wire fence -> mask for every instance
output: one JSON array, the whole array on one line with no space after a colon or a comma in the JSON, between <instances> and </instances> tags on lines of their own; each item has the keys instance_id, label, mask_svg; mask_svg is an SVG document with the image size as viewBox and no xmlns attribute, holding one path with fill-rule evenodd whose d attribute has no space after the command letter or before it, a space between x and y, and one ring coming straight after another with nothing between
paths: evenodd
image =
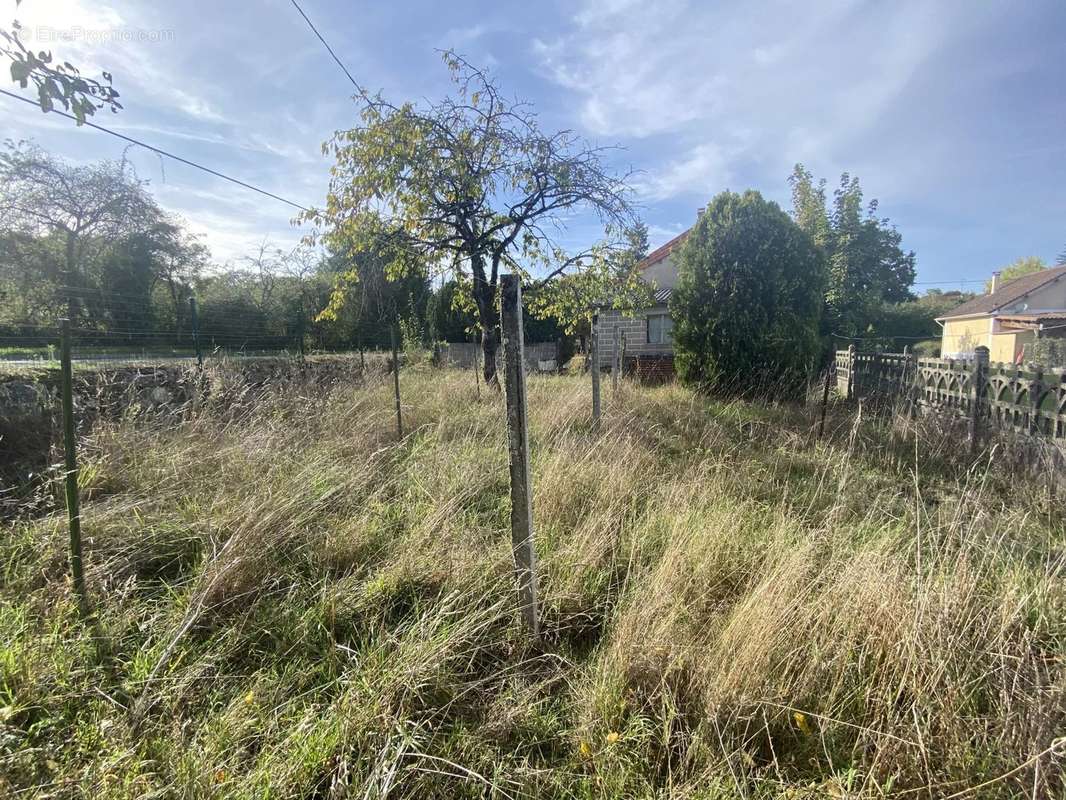
<instances>
[{"instance_id":1,"label":"wire fence","mask_svg":"<svg viewBox=\"0 0 1066 800\"><path fill-rule=\"evenodd\" d=\"M176 297L167 305L146 302L144 295L69 289L61 302L32 316L0 315L0 373L26 368L58 368L62 320L68 320L72 360L77 368L121 365L195 363L199 365L212 360L274 357L299 358L315 352L353 352L357 348L328 342L321 332L307 322L309 315L301 308L265 311L248 302L215 303L203 314L198 308L195 297Z\"/></svg>"}]
</instances>

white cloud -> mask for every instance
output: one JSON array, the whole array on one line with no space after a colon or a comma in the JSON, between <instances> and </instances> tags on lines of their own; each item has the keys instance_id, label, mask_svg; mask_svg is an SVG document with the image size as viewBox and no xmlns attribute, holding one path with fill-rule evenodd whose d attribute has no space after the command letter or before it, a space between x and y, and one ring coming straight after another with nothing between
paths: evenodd
<instances>
[{"instance_id":1,"label":"white cloud","mask_svg":"<svg viewBox=\"0 0 1066 800\"><path fill-rule=\"evenodd\" d=\"M552 40L534 40L533 52L544 75L577 96L582 124L593 135L631 141L646 152L647 172L639 187L643 197L652 201L722 189L739 165L757 164L780 182L796 160L833 161L856 137L883 123L890 108L902 97L932 55L988 17L963 3L934 4L913 0L882 6L847 0L822 4L754 3L726 6L683 2L641 3L618 0L606 5L589 0L574 14L572 30Z\"/></svg>"},{"instance_id":2,"label":"white cloud","mask_svg":"<svg viewBox=\"0 0 1066 800\"><path fill-rule=\"evenodd\" d=\"M717 144L712 142L698 145L682 156L649 173L637 176L634 182L638 197L645 201L657 201L684 194L703 194L709 198L728 183L730 176L728 154Z\"/></svg>"}]
</instances>

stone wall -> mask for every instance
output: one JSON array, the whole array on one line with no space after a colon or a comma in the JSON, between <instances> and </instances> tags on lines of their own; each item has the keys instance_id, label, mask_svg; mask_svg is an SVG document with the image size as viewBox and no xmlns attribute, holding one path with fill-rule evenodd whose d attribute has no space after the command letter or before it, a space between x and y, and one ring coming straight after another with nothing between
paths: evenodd
<instances>
[{"instance_id":1,"label":"stone wall","mask_svg":"<svg viewBox=\"0 0 1066 800\"><path fill-rule=\"evenodd\" d=\"M356 382L389 371L389 362L383 355L371 354L362 360L357 356L315 356L302 361L283 358L245 359L207 365L202 373L188 363L152 366L121 366L90 369L75 367L73 390L76 423L81 431L88 430L98 419L115 419L125 416L181 419L198 403L224 411L246 407L267 392L283 391L288 386L326 390L333 385ZM20 373L0 376L0 516L15 492L32 484L57 460L61 433L61 377L59 369L37 369Z\"/></svg>"}]
</instances>

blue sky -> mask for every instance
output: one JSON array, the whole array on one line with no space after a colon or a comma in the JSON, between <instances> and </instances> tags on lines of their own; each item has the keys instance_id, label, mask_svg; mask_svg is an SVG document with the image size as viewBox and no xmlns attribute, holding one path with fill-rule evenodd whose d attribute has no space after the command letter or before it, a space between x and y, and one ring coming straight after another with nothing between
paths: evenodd
<instances>
[{"instance_id":1,"label":"blue sky","mask_svg":"<svg viewBox=\"0 0 1066 800\"><path fill-rule=\"evenodd\" d=\"M503 87L535 104L545 128L572 128L596 143L624 147L612 156L619 169L636 168L636 193L655 246L691 225L697 208L723 189L753 188L788 206L787 175L798 160L834 185L841 171L854 173L918 255L919 281L959 286L959 280L979 280L1017 257L1035 254L1050 262L1066 247L1066 6L1062 0L1011 2L706 2L615 0L596 2L360 2L302 0L302 5L360 82L397 100L440 97L449 87L437 48L452 47L495 73ZM24 0L17 15L39 44L67 60L112 71L126 108L116 116L101 114L104 124L306 204L322 202L329 165L319 146L334 130L355 124L351 86L287 0L189 0L181 3ZM288 207L172 162L133 150L129 155L165 207L181 215L208 242L219 264L248 253L265 239L288 248L299 238ZM0 97L0 134L27 139L75 161L122 156L122 142ZM567 234L576 247L597 237L590 220L578 217Z\"/></svg>"}]
</instances>

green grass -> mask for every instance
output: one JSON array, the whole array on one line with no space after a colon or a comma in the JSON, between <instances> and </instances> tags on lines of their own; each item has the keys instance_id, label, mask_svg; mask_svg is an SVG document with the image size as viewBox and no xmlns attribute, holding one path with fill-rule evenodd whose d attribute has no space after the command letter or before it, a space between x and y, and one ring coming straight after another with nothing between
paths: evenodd
<instances>
[{"instance_id":1,"label":"green grass","mask_svg":"<svg viewBox=\"0 0 1066 800\"><path fill-rule=\"evenodd\" d=\"M0 534L0 795L21 797L167 798L516 797L734 798L1063 796L1063 747L1047 752L1066 729L1066 535L1057 515L1049 522L1045 484L998 467L996 455L968 461L952 439L834 410L829 443L811 443L812 416L802 409L707 401L675 386L607 393L603 429L592 433L586 379L531 377L529 386L543 641L530 642L519 627L510 558L506 436L499 396L476 401L470 374L416 368L404 373L405 440L395 441L389 383L279 396L242 415L203 413L173 428L128 421L99 426L81 447L87 563L100 629L79 624L65 566L65 527L61 515L11 523Z\"/></svg>"}]
</instances>

